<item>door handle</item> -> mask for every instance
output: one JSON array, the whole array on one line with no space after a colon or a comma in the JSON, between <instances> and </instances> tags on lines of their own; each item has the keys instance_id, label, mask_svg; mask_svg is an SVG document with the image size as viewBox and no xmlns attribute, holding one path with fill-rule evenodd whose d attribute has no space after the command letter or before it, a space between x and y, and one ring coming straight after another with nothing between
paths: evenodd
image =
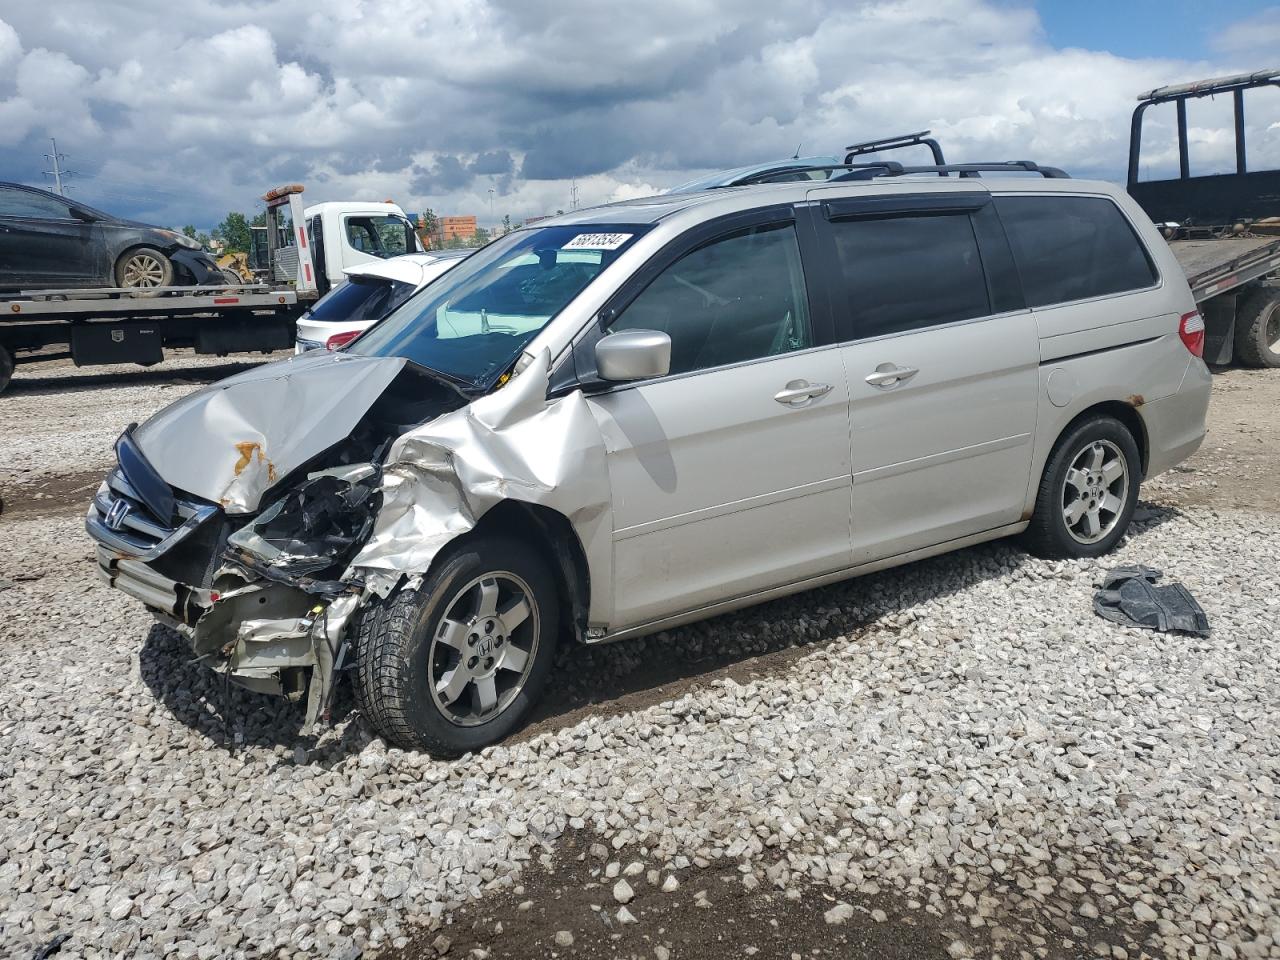
<instances>
[{"instance_id":1,"label":"door handle","mask_svg":"<svg viewBox=\"0 0 1280 960\"><path fill-rule=\"evenodd\" d=\"M899 367L892 363L883 363L877 366L876 371L865 377L865 382L874 386L887 388L908 380L919 372L917 368Z\"/></svg>"},{"instance_id":2,"label":"door handle","mask_svg":"<svg viewBox=\"0 0 1280 960\"><path fill-rule=\"evenodd\" d=\"M788 405L799 406L812 399L820 398L831 391L832 385L819 383L812 384L800 378L787 383L784 389L775 394L774 398L777 402Z\"/></svg>"}]
</instances>

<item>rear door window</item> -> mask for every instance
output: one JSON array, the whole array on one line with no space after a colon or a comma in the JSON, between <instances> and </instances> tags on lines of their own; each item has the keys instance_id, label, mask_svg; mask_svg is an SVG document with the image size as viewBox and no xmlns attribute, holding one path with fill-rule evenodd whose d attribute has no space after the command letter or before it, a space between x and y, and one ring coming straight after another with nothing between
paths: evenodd
<instances>
[{"instance_id":1,"label":"rear door window","mask_svg":"<svg viewBox=\"0 0 1280 960\"><path fill-rule=\"evenodd\" d=\"M1007 233L1028 306L1037 307L1110 295L1150 287L1157 281L1156 271L1144 247L1132 227L1115 203L1106 198L1065 196L1007 196L995 198L995 205Z\"/></svg>"},{"instance_id":2,"label":"rear door window","mask_svg":"<svg viewBox=\"0 0 1280 960\"><path fill-rule=\"evenodd\" d=\"M851 320L853 338L860 339L908 331L990 315L991 306L977 240L968 212L833 220L829 226L837 259L837 303Z\"/></svg>"}]
</instances>

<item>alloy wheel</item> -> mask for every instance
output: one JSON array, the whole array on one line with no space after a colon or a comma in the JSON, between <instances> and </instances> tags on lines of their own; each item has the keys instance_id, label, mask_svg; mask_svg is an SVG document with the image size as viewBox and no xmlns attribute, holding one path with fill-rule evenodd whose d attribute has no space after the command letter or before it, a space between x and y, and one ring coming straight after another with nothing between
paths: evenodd
<instances>
[{"instance_id":1,"label":"alloy wheel","mask_svg":"<svg viewBox=\"0 0 1280 960\"><path fill-rule=\"evenodd\" d=\"M492 720L511 705L528 680L539 641L540 625L537 604L533 591L523 579L511 572L492 572L474 579L454 593L432 638L428 658L432 697L443 716L458 726L472 726Z\"/></svg>"},{"instance_id":2,"label":"alloy wheel","mask_svg":"<svg viewBox=\"0 0 1280 960\"><path fill-rule=\"evenodd\" d=\"M1099 439L1091 442L1077 453L1066 473L1061 493L1062 514L1068 533L1080 544L1092 544L1101 541L1113 531L1119 522L1127 501L1129 473L1123 452L1111 440Z\"/></svg>"},{"instance_id":3,"label":"alloy wheel","mask_svg":"<svg viewBox=\"0 0 1280 960\"><path fill-rule=\"evenodd\" d=\"M155 256L145 253L138 253L129 258L126 262L123 272L124 287L153 287L161 285L164 275L164 265Z\"/></svg>"}]
</instances>

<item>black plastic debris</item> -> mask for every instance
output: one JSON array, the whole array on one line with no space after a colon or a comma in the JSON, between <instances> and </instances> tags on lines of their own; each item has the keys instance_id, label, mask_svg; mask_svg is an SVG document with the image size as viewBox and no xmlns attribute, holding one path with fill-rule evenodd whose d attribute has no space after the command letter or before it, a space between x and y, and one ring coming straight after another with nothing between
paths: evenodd
<instances>
[{"instance_id":1,"label":"black plastic debris","mask_svg":"<svg viewBox=\"0 0 1280 960\"><path fill-rule=\"evenodd\" d=\"M58 935L37 949L31 960L46 960L60 951L62 946L71 938L71 933L63 933Z\"/></svg>"},{"instance_id":2,"label":"black plastic debris","mask_svg":"<svg viewBox=\"0 0 1280 960\"><path fill-rule=\"evenodd\" d=\"M1161 570L1141 565L1119 567L1107 572L1100 587L1094 594L1093 603L1095 611L1101 617L1120 624L1163 632L1180 632L1206 637L1210 631L1207 616L1196 600L1182 584L1174 583L1157 586L1156 582L1164 576Z\"/></svg>"},{"instance_id":3,"label":"black plastic debris","mask_svg":"<svg viewBox=\"0 0 1280 960\"><path fill-rule=\"evenodd\" d=\"M240 562L251 561L253 568L264 574L268 568L281 580L309 579L311 574L339 566L368 538L374 522L379 472L370 471L355 482L329 473L315 474L265 510L243 531L231 537L229 555ZM234 552L236 547L256 557Z\"/></svg>"}]
</instances>

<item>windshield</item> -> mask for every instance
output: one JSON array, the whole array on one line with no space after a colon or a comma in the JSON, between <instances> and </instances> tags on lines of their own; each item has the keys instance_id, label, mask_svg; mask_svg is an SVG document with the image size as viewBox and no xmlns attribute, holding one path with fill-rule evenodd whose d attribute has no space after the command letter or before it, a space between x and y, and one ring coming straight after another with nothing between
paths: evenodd
<instances>
[{"instance_id":1,"label":"windshield","mask_svg":"<svg viewBox=\"0 0 1280 960\"><path fill-rule=\"evenodd\" d=\"M588 226L556 226L515 231L471 255L419 293L352 345L349 352L371 356L400 356L471 386L486 386L509 368L529 342L647 229L649 225L594 225Z\"/></svg>"},{"instance_id":2,"label":"windshield","mask_svg":"<svg viewBox=\"0 0 1280 960\"><path fill-rule=\"evenodd\" d=\"M376 320L380 319L411 296L416 288L414 284L382 278L357 276L349 279L333 289L316 303L308 313L308 319L325 322L342 322Z\"/></svg>"}]
</instances>

